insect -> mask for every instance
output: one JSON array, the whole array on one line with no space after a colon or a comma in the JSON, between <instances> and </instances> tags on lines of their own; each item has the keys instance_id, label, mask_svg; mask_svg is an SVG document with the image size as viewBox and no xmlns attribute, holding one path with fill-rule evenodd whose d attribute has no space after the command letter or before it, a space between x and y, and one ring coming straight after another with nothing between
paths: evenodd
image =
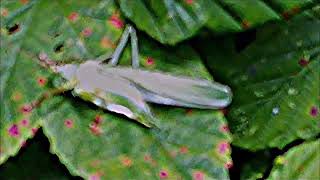
<instances>
[{"instance_id":1,"label":"insect","mask_svg":"<svg viewBox=\"0 0 320 180\"><path fill-rule=\"evenodd\" d=\"M229 105L232 98L232 94L229 87L218 83L202 79L194 79L189 77L175 76L161 72L155 72L139 69L139 61L137 37L135 30L132 26L128 25L125 29L121 37L118 45L108 62L105 61L107 54L95 60L89 60L79 64L58 64L51 61L39 58L41 63L56 73L58 73L67 81L56 88L43 94L38 100L33 103L34 107L39 106L43 100L60 93L71 90L74 96L78 96L85 100L93 103L102 108L113 112L122 114L141 123L147 127L157 126L157 122L150 109L147 102L168 105L194 108L211 109L223 108ZM125 46L129 39L129 36L131 40L132 56L132 68L117 66L121 54Z\"/></svg>"}]
</instances>

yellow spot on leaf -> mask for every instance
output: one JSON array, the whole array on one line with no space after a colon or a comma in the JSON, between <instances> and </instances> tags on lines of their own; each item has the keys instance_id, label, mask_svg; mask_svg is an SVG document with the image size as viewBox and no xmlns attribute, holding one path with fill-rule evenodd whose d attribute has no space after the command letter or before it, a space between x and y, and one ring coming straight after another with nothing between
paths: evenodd
<instances>
[{"instance_id":1,"label":"yellow spot on leaf","mask_svg":"<svg viewBox=\"0 0 320 180\"><path fill-rule=\"evenodd\" d=\"M280 165L286 164L285 163L285 158L282 156L280 156L276 158L275 163L275 164Z\"/></svg>"},{"instance_id":2,"label":"yellow spot on leaf","mask_svg":"<svg viewBox=\"0 0 320 180\"><path fill-rule=\"evenodd\" d=\"M115 45L108 37L104 36L101 40L100 43L101 47L106 49L110 48L114 49L116 46Z\"/></svg>"},{"instance_id":3,"label":"yellow spot on leaf","mask_svg":"<svg viewBox=\"0 0 320 180\"><path fill-rule=\"evenodd\" d=\"M12 100L16 102L17 101L18 101L22 99L22 94L19 92L14 92L11 97Z\"/></svg>"}]
</instances>

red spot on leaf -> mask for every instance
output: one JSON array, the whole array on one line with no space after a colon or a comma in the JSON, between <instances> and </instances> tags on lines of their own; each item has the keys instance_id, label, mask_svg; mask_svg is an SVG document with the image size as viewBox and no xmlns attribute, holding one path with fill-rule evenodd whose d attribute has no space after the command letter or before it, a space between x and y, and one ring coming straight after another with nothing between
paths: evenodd
<instances>
[{"instance_id":1,"label":"red spot on leaf","mask_svg":"<svg viewBox=\"0 0 320 180\"><path fill-rule=\"evenodd\" d=\"M47 79L43 77L38 77L37 82L39 85L39 86L43 86L47 83Z\"/></svg>"},{"instance_id":2,"label":"red spot on leaf","mask_svg":"<svg viewBox=\"0 0 320 180\"><path fill-rule=\"evenodd\" d=\"M90 130L94 135L98 135L102 134L102 131L100 127L99 127L97 123L91 123L89 126Z\"/></svg>"},{"instance_id":3,"label":"red spot on leaf","mask_svg":"<svg viewBox=\"0 0 320 180\"><path fill-rule=\"evenodd\" d=\"M195 171L193 174L193 179L196 180L204 180L204 173L200 171Z\"/></svg>"},{"instance_id":4,"label":"red spot on leaf","mask_svg":"<svg viewBox=\"0 0 320 180\"><path fill-rule=\"evenodd\" d=\"M168 178L168 174L169 175L167 171L165 170L161 170L159 174L159 176L161 179L165 179Z\"/></svg>"},{"instance_id":5,"label":"red spot on leaf","mask_svg":"<svg viewBox=\"0 0 320 180\"><path fill-rule=\"evenodd\" d=\"M98 124L97 125L101 124L103 120L101 116L102 115L96 115L94 121L94 123Z\"/></svg>"},{"instance_id":6,"label":"red spot on leaf","mask_svg":"<svg viewBox=\"0 0 320 180\"><path fill-rule=\"evenodd\" d=\"M118 29L119 29L123 28L124 24L122 20L119 18L119 14L117 13L116 13L110 17L109 21L111 24L113 26Z\"/></svg>"},{"instance_id":7,"label":"red spot on leaf","mask_svg":"<svg viewBox=\"0 0 320 180\"><path fill-rule=\"evenodd\" d=\"M243 20L242 23L241 23L243 28L246 29L250 28L250 26L251 26L249 21L245 20Z\"/></svg>"},{"instance_id":8,"label":"red spot on leaf","mask_svg":"<svg viewBox=\"0 0 320 180\"><path fill-rule=\"evenodd\" d=\"M220 131L226 133L224 132L229 132L230 131L228 125L224 124L222 126L221 125L219 129Z\"/></svg>"},{"instance_id":9,"label":"red spot on leaf","mask_svg":"<svg viewBox=\"0 0 320 180\"><path fill-rule=\"evenodd\" d=\"M132 160L128 157L123 157L121 161L122 165L126 167L128 167L132 166Z\"/></svg>"},{"instance_id":10,"label":"red spot on leaf","mask_svg":"<svg viewBox=\"0 0 320 180\"><path fill-rule=\"evenodd\" d=\"M172 151L168 153L170 154L169 155L172 157L176 157L177 155L177 151Z\"/></svg>"},{"instance_id":11,"label":"red spot on leaf","mask_svg":"<svg viewBox=\"0 0 320 180\"><path fill-rule=\"evenodd\" d=\"M189 152L189 151L188 147L184 146L182 146L181 148L180 146L179 152L183 154L185 154Z\"/></svg>"},{"instance_id":12,"label":"red spot on leaf","mask_svg":"<svg viewBox=\"0 0 320 180\"><path fill-rule=\"evenodd\" d=\"M228 150L229 152L230 146L228 142L227 142L222 142L218 144L218 152L221 154L225 154Z\"/></svg>"},{"instance_id":13,"label":"red spot on leaf","mask_svg":"<svg viewBox=\"0 0 320 180\"><path fill-rule=\"evenodd\" d=\"M21 93L17 92L13 93L13 94L11 98L13 101L17 101L21 100L22 96Z\"/></svg>"},{"instance_id":14,"label":"red spot on leaf","mask_svg":"<svg viewBox=\"0 0 320 180\"><path fill-rule=\"evenodd\" d=\"M224 109L220 109L220 113L221 112L225 115L229 114L228 113L228 109L226 108L222 108Z\"/></svg>"},{"instance_id":15,"label":"red spot on leaf","mask_svg":"<svg viewBox=\"0 0 320 180\"><path fill-rule=\"evenodd\" d=\"M185 0L186 3L190 5L191 4L193 3L193 0Z\"/></svg>"},{"instance_id":16,"label":"red spot on leaf","mask_svg":"<svg viewBox=\"0 0 320 180\"><path fill-rule=\"evenodd\" d=\"M91 28L87 27L88 28L84 28L81 33L84 37L88 37L91 36L91 35L93 32Z\"/></svg>"},{"instance_id":17,"label":"red spot on leaf","mask_svg":"<svg viewBox=\"0 0 320 180\"><path fill-rule=\"evenodd\" d=\"M151 57L147 57L146 60L146 65L150 66L154 65L154 59Z\"/></svg>"},{"instance_id":18,"label":"red spot on leaf","mask_svg":"<svg viewBox=\"0 0 320 180\"><path fill-rule=\"evenodd\" d=\"M18 137L20 135L20 131L18 126L15 124L13 124L8 130L9 135L13 137Z\"/></svg>"},{"instance_id":19,"label":"red spot on leaf","mask_svg":"<svg viewBox=\"0 0 320 180\"><path fill-rule=\"evenodd\" d=\"M69 14L68 19L72 22L76 22L78 20L79 16L80 15L76 12L73 12Z\"/></svg>"},{"instance_id":20,"label":"red spot on leaf","mask_svg":"<svg viewBox=\"0 0 320 180\"><path fill-rule=\"evenodd\" d=\"M312 106L310 111L310 115L314 117L316 117L318 115L318 111L319 111L317 107L316 106Z\"/></svg>"},{"instance_id":21,"label":"red spot on leaf","mask_svg":"<svg viewBox=\"0 0 320 180\"><path fill-rule=\"evenodd\" d=\"M186 111L186 115L188 115L188 116L192 115L193 111L192 109L187 109Z\"/></svg>"},{"instance_id":22,"label":"red spot on leaf","mask_svg":"<svg viewBox=\"0 0 320 180\"><path fill-rule=\"evenodd\" d=\"M151 156L152 155L146 154L144 157L144 161L148 163L151 163L151 165L156 166L157 163L156 162Z\"/></svg>"},{"instance_id":23,"label":"red spot on leaf","mask_svg":"<svg viewBox=\"0 0 320 180\"><path fill-rule=\"evenodd\" d=\"M5 17L8 16L9 12L6 8L1 9L3 8L1 8L0 12L1 16Z\"/></svg>"},{"instance_id":24,"label":"red spot on leaf","mask_svg":"<svg viewBox=\"0 0 320 180\"><path fill-rule=\"evenodd\" d=\"M22 141L24 142L21 142L20 146L23 148L27 146L27 141Z\"/></svg>"},{"instance_id":25,"label":"red spot on leaf","mask_svg":"<svg viewBox=\"0 0 320 180\"><path fill-rule=\"evenodd\" d=\"M145 154L147 155L144 155L144 161L148 162L151 161L152 158L151 157L149 154Z\"/></svg>"},{"instance_id":26,"label":"red spot on leaf","mask_svg":"<svg viewBox=\"0 0 320 180\"><path fill-rule=\"evenodd\" d=\"M33 109L31 105L27 104L23 105L20 109L21 112L25 114L30 113L32 110Z\"/></svg>"},{"instance_id":27,"label":"red spot on leaf","mask_svg":"<svg viewBox=\"0 0 320 180\"><path fill-rule=\"evenodd\" d=\"M295 7L290 10L283 13L283 15L284 19L289 20L293 15L297 14L300 10L300 8L296 7Z\"/></svg>"},{"instance_id":28,"label":"red spot on leaf","mask_svg":"<svg viewBox=\"0 0 320 180\"><path fill-rule=\"evenodd\" d=\"M96 174L98 173L94 174L93 174L89 176L89 180L100 180L100 174Z\"/></svg>"},{"instance_id":29,"label":"red spot on leaf","mask_svg":"<svg viewBox=\"0 0 320 180\"><path fill-rule=\"evenodd\" d=\"M232 162L229 162L225 163L224 167L227 169L231 169L233 167L233 163Z\"/></svg>"},{"instance_id":30,"label":"red spot on leaf","mask_svg":"<svg viewBox=\"0 0 320 180\"><path fill-rule=\"evenodd\" d=\"M288 20L294 15L300 12L300 8L299 7L295 7L290 10L286 11L285 10L282 14L282 17L286 20Z\"/></svg>"},{"instance_id":31,"label":"red spot on leaf","mask_svg":"<svg viewBox=\"0 0 320 180\"><path fill-rule=\"evenodd\" d=\"M304 67L308 65L309 63L309 61L303 58L299 60L299 65L302 67Z\"/></svg>"},{"instance_id":32,"label":"red spot on leaf","mask_svg":"<svg viewBox=\"0 0 320 180\"><path fill-rule=\"evenodd\" d=\"M26 4L30 1L28 0L21 0L19 1L23 4Z\"/></svg>"},{"instance_id":33,"label":"red spot on leaf","mask_svg":"<svg viewBox=\"0 0 320 180\"><path fill-rule=\"evenodd\" d=\"M289 11L285 11L281 14L282 16L285 20L289 20L291 16Z\"/></svg>"},{"instance_id":34,"label":"red spot on leaf","mask_svg":"<svg viewBox=\"0 0 320 180\"><path fill-rule=\"evenodd\" d=\"M67 119L64 121L64 125L68 128L73 128L73 120L71 119Z\"/></svg>"},{"instance_id":35,"label":"red spot on leaf","mask_svg":"<svg viewBox=\"0 0 320 180\"><path fill-rule=\"evenodd\" d=\"M37 133L38 129L39 128L33 128L31 129L33 137L36 133Z\"/></svg>"},{"instance_id":36,"label":"red spot on leaf","mask_svg":"<svg viewBox=\"0 0 320 180\"><path fill-rule=\"evenodd\" d=\"M108 37L104 36L101 40L100 43L101 47L106 48L115 48L116 46L114 44Z\"/></svg>"},{"instance_id":37,"label":"red spot on leaf","mask_svg":"<svg viewBox=\"0 0 320 180\"><path fill-rule=\"evenodd\" d=\"M23 119L20 121L20 125L25 127L29 126L29 120L27 119Z\"/></svg>"}]
</instances>

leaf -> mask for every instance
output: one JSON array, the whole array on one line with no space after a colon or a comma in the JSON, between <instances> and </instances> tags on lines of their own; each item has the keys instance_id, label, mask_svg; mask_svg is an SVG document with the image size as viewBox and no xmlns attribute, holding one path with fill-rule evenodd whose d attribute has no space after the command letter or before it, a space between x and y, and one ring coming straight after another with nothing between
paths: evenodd
<instances>
[{"instance_id":1,"label":"leaf","mask_svg":"<svg viewBox=\"0 0 320 180\"><path fill-rule=\"evenodd\" d=\"M70 57L81 58L87 58L96 56L101 53L112 52L112 46L117 40L121 34L122 29L113 25L109 20L97 20L91 23L89 28L88 21L97 16L107 19L117 12L114 6L107 7L113 1L105 1L98 3L79 2L71 6L63 3L35 0L30 2L10 1L6 1L2 2L2 12L6 12L1 19L1 48L1 59L5 60L1 62L1 111L0 132L1 136L0 155L0 163L2 163L10 156L15 155L20 147L26 140L34 135L41 123L41 119L43 115L39 109L32 111L30 105L39 95L52 87L51 81L53 77L48 71L42 68L36 63L39 55L46 56L59 60ZM66 9L61 9L62 6L71 7ZM43 21L47 23L38 23ZM93 29L96 31L92 34ZM45 105L43 109L47 109Z\"/></svg>"},{"instance_id":2,"label":"leaf","mask_svg":"<svg viewBox=\"0 0 320 180\"><path fill-rule=\"evenodd\" d=\"M32 141L28 141L24 147L19 154L19 155L13 158L9 159L7 163L6 163L0 167L0 178L8 180L27 179L58 179L65 180L70 179L71 176L63 165L59 163L58 158L48 152L47 148L49 148L49 142L45 139L46 137L40 132Z\"/></svg>"},{"instance_id":3,"label":"leaf","mask_svg":"<svg viewBox=\"0 0 320 180\"><path fill-rule=\"evenodd\" d=\"M285 0L287 1L279 0L266 1L256 0L243 0L240 2L236 0L174 0L148 1L138 0L134 1L128 0L118 0L121 9L125 16L135 23L138 28L146 32L151 36L164 44L175 44L192 36L202 27L207 26L215 32L220 33L240 31L262 24L268 21L275 20L286 19L299 12L301 8L307 8L317 2L314 0L303 0L299 1Z\"/></svg>"},{"instance_id":4,"label":"leaf","mask_svg":"<svg viewBox=\"0 0 320 180\"><path fill-rule=\"evenodd\" d=\"M270 175L268 179L272 180L275 179L293 179L291 180L300 179L320 179L320 166L319 162L320 160L320 156L319 151L320 143L319 139L317 140L311 141L292 148L286 153L282 156L278 156L275 161Z\"/></svg>"},{"instance_id":5,"label":"leaf","mask_svg":"<svg viewBox=\"0 0 320 180\"><path fill-rule=\"evenodd\" d=\"M238 53L231 41L226 39L220 40L216 39L206 42L202 39L201 44L210 44L211 46L203 46L200 50L214 73L218 78L230 85L233 90L234 96L233 103L228 114L228 118L231 130L234 134L234 144L238 146L254 150L270 147L275 147L282 148L287 144L296 139L307 139L315 136L320 132L319 119L319 93L320 33L319 8L315 8L314 10L297 17L288 23L276 24L266 26L258 31L256 40L250 44L243 50L238 49ZM212 41L217 44L213 45Z\"/></svg>"},{"instance_id":6,"label":"leaf","mask_svg":"<svg viewBox=\"0 0 320 180\"><path fill-rule=\"evenodd\" d=\"M38 109L32 111L29 121L41 125L45 134L49 139L52 153L57 154L60 160L73 175L78 175L84 178L91 179L97 178L106 179L114 178L121 179L179 178L188 179L194 178L198 179L205 178L228 179L228 169L232 164L229 144L231 139L226 122L221 112L209 110L189 110L180 108L152 105L152 110L161 123L162 129L147 129L122 116L102 110L93 105L67 94L58 96L46 102ZM15 142L20 138L24 140L28 137L22 135L14 136L8 134L8 127L19 123L24 116L17 112L18 105L12 102L10 98L15 91L19 91L26 98L21 100L22 104L29 103L36 99L43 92L52 86L54 75L50 74L36 63L38 56L56 60L72 58L86 59L96 57L106 52L112 52L117 41L123 29L123 22L112 0L108 0L96 2L80 1L75 2L67 1L50 1L32 1L33 5L25 11L26 15L10 9L11 5L8 0L8 11L20 16L10 16L4 21L4 25L17 23L21 24L21 31L12 34L3 28L1 36L6 40L1 40L8 48L10 39L13 46L19 43L20 49L6 54L13 59L5 58L10 65L3 69L9 79L0 95L5 98L1 105L8 114L1 113L1 123L0 130L2 143L1 163L19 150L19 144ZM159 70L176 74L211 79L198 56L188 45L182 45L176 48L165 48L139 35L140 51L140 59L143 67L150 70ZM121 61L124 66L130 64L129 50L127 50ZM46 78L46 84L42 86L43 80L37 83L35 74L42 72L40 76ZM36 82L28 86L29 81ZM22 22L21 17L27 19ZM20 41L13 41L16 37ZM18 129L23 129L19 124ZM6 53L1 52L1 56Z\"/></svg>"}]
</instances>

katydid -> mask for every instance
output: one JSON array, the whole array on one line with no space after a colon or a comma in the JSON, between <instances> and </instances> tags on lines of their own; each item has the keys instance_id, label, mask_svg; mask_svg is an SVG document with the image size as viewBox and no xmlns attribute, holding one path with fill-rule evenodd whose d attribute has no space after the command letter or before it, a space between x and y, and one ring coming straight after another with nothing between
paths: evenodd
<instances>
[{"instance_id":1,"label":"katydid","mask_svg":"<svg viewBox=\"0 0 320 180\"><path fill-rule=\"evenodd\" d=\"M56 89L46 93L37 101L33 105L38 106L43 100L49 97L62 92L72 90L73 95L78 96L87 101L89 101L104 109L114 112L122 114L148 127L157 126L156 118L152 115L151 110L146 102L168 105L194 108L209 109L216 109L223 108L229 105L232 98L232 94L229 87L212 81L172 75L162 72L155 72L139 69L139 61L137 37L135 30L132 26L127 26L122 35L119 43L115 51L109 60L108 64L104 64L108 56L104 55L95 60L89 60L79 64L59 64L50 62L42 59L41 63L55 72L60 74L67 82ZM131 38L132 58L132 68L120 67L116 67L122 52L130 37Z\"/></svg>"}]
</instances>

